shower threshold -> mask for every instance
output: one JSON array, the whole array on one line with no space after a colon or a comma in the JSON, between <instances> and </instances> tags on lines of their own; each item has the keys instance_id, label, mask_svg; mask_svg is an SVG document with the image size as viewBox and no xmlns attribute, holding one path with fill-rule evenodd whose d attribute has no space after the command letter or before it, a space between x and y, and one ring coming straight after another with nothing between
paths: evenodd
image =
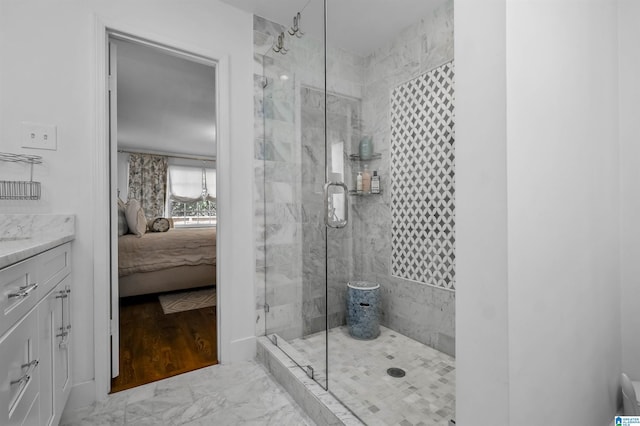
<instances>
[{"instance_id":1,"label":"shower threshold","mask_svg":"<svg viewBox=\"0 0 640 426\"><path fill-rule=\"evenodd\" d=\"M277 338L278 347L267 336L262 336L257 339L257 361L261 363L286 390L295 401L317 425L333 425L362 426L366 424L360 420L333 395L308 376L287 354L296 351L283 339Z\"/></svg>"}]
</instances>

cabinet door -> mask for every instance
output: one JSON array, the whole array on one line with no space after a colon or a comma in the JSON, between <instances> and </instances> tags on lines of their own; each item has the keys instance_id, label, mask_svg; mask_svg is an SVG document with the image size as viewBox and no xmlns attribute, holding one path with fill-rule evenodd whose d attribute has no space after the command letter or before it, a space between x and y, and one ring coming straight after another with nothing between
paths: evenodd
<instances>
[{"instance_id":1,"label":"cabinet door","mask_svg":"<svg viewBox=\"0 0 640 426\"><path fill-rule=\"evenodd\" d=\"M40 408L41 423L46 426L57 425L59 421L71 389L69 348L70 326L70 306L69 301L70 295L69 278L67 277L54 288L39 304L38 311L40 328L41 360L41 397Z\"/></svg>"},{"instance_id":2,"label":"cabinet door","mask_svg":"<svg viewBox=\"0 0 640 426\"><path fill-rule=\"evenodd\" d=\"M53 366L53 383L54 387L56 420L55 425L59 420L71 390L71 363L70 354L71 322L71 294L70 279L67 277L57 286L55 291L57 303L54 318L55 336Z\"/></svg>"},{"instance_id":3,"label":"cabinet door","mask_svg":"<svg viewBox=\"0 0 640 426\"><path fill-rule=\"evenodd\" d=\"M55 414L54 407L54 401L55 395L53 389L53 361L56 341L55 318L56 306L60 303L56 297L56 289L47 294L38 306L38 312L40 347L40 411L41 420L42 425L47 426L54 425Z\"/></svg>"},{"instance_id":4,"label":"cabinet door","mask_svg":"<svg viewBox=\"0 0 640 426\"><path fill-rule=\"evenodd\" d=\"M12 327L0 341L0 424L4 426L31 425L36 426L40 425L39 418L39 352L38 323L36 310L33 310Z\"/></svg>"}]
</instances>

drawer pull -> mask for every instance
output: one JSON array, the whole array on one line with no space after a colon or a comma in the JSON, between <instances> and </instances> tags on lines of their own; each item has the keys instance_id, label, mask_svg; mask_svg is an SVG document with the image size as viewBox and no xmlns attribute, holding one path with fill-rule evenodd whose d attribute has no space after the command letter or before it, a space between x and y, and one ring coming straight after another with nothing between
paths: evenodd
<instances>
[{"instance_id":1,"label":"drawer pull","mask_svg":"<svg viewBox=\"0 0 640 426\"><path fill-rule=\"evenodd\" d=\"M29 285L20 287L18 292L8 294L8 299L15 298L24 298L28 296L33 290L37 289L38 285L38 283L34 283Z\"/></svg>"},{"instance_id":2,"label":"drawer pull","mask_svg":"<svg viewBox=\"0 0 640 426\"><path fill-rule=\"evenodd\" d=\"M19 384L19 387L14 394L15 395L9 405L9 412L11 416L16 406L24 395L25 390L29 384L33 375L34 370L38 367L39 361L36 359L21 365L21 369L27 369L25 373L20 378L16 380L10 381L10 386L12 387Z\"/></svg>"},{"instance_id":3,"label":"drawer pull","mask_svg":"<svg viewBox=\"0 0 640 426\"><path fill-rule=\"evenodd\" d=\"M10 384L11 386L22 383L28 383L31 378L31 375L33 371L39 364L39 360L36 359L21 365L21 369L27 369L26 373L20 378L16 380L11 381Z\"/></svg>"},{"instance_id":4,"label":"drawer pull","mask_svg":"<svg viewBox=\"0 0 640 426\"><path fill-rule=\"evenodd\" d=\"M65 327L65 316L69 322L68 318L69 314L65 315L65 310L69 309L69 300L71 291L69 286L66 286L66 288L57 292L56 298L61 299L62 307L62 325L59 329L60 333L55 336L61 339L59 345L59 349L67 349L68 345L68 337L70 333L71 328L71 324L67 324ZM67 306L65 307L64 299L68 299L67 302Z\"/></svg>"},{"instance_id":5,"label":"drawer pull","mask_svg":"<svg viewBox=\"0 0 640 426\"><path fill-rule=\"evenodd\" d=\"M25 364L22 364L21 367L22 369L27 368L33 367L34 368L38 366L39 364L39 360L36 359L36 360L31 361Z\"/></svg>"},{"instance_id":6,"label":"drawer pull","mask_svg":"<svg viewBox=\"0 0 640 426\"><path fill-rule=\"evenodd\" d=\"M31 376L29 374L25 374L20 378L16 380L11 381L9 385L13 386L17 384L25 383L25 385L31 380Z\"/></svg>"}]
</instances>

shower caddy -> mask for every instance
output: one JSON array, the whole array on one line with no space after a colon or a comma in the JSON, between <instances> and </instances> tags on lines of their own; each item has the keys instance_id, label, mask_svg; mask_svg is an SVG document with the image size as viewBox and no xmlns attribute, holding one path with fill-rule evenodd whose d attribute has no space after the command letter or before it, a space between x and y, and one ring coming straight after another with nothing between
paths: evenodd
<instances>
[{"instance_id":1,"label":"shower caddy","mask_svg":"<svg viewBox=\"0 0 640 426\"><path fill-rule=\"evenodd\" d=\"M0 180L0 200L39 200L41 196L41 183L33 181L33 164L42 164L42 157L35 155L17 154L0 152L0 161L7 162L25 163L30 165L30 181L16 181Z\"/></svg>"},{"instance_id":2,"label":"shower caddy","mask_svg":"<svg viewBox=\"0 0 640 426\"><path fill-rule=\"evenodd\" d=\"M366 159L361 158L359 154L350 154L349 157L350 161L357 163L369 162L373 160L378 160L382 158L382 154L373 152L371 156ZM378 196L382 194L381 189L379 192L375 193L370 192L366 193L361 193L354 189L349 190L349 194L353 196Z\"/></svg>"}]
</instances>

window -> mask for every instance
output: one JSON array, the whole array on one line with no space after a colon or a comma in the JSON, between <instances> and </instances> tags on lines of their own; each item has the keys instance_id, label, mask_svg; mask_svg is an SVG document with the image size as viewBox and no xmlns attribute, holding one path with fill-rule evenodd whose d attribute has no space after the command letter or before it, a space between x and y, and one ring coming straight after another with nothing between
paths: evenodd
<instances>
[{"instance_id":1,"label":"window","mask_svg":"<svg viewBox=\"0 0 640 426\"><path fill-rule=\"evenodd\" d=\"M173 219L175 227L192 226L216 226L216 170L212 168L176 165L169 165L168 172L167 198L169 216Z\"/></svg>"}]
</instances>

